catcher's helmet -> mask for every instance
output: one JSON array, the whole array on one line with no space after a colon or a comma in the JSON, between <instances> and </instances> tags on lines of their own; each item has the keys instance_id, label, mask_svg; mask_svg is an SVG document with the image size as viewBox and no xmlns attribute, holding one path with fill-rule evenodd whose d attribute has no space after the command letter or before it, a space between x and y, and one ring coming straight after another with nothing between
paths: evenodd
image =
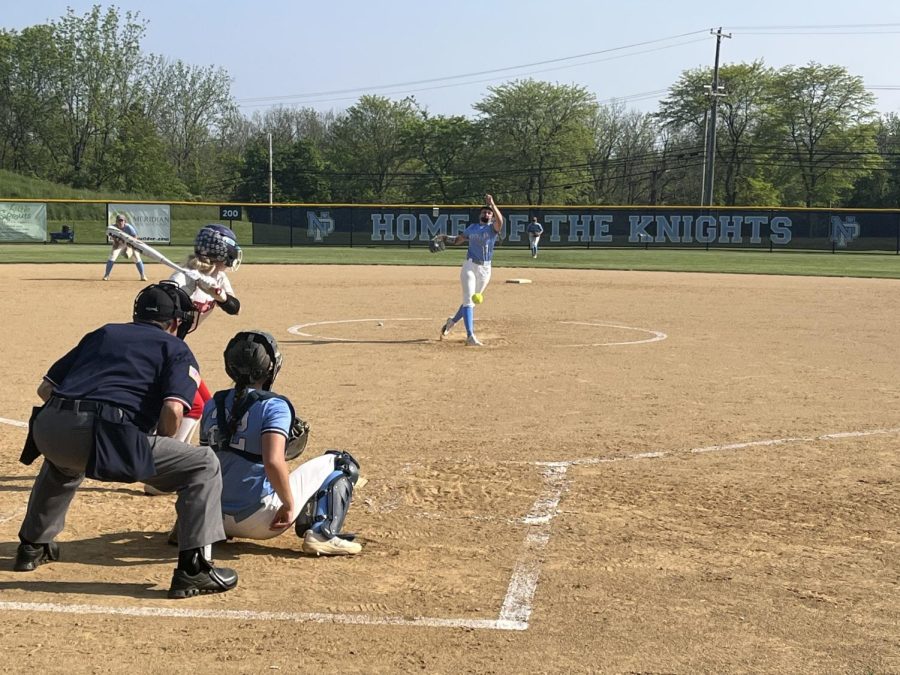
<instances>
[{"instance_id":1,"label":"catcher's helmet","mask_svg":"<svg viewBox=\"0 0 900 675\"><path fill-rule=\"evenodd\" d=\"M145 288L135 297L133 312L133 321L138 322L155 322L162 321L167 322L173 319L181 320L176 333L181 340L197 326L197 312L188 294L173 281L163 281Z\"/></svg>"},{"instance_id":2,"label":"catcher's helmet","mask_svg":"<svg viewBox=\"0 0 900 675\"><path fill-rule=\"evenodd\" d=\"M282 365L282 356L278 348L277 340L270 334L263 331L243 331L238 333L229 341L224 353L225 369L229 377L237 383L251 384L263 380L263 390L269 391Z\"/></svg>"},{"instance_id":3,"label":"catcher's helmet","mask_svg":"<svg viewBox=\"0 0 900 675\"><path fill-rule=\"evenodd\" d=\"M237 242L236 234L230 229L220 224L210 224L203 227L198 233L195 239L194 250L196 255L214 262L225 262L227 267L232 270L237 270L242 260L242 251Z\"/></svg>"}]
</instances>

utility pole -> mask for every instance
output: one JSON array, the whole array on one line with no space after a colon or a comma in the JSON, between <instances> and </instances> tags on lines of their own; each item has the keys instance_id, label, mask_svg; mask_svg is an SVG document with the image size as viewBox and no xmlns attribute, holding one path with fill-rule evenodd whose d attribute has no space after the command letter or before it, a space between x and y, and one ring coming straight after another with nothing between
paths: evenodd
<instances>
[{"instance_id":1,"label":"utility pole","mask_svg":"<svg viewBox=\"0 0 900 675\"><path fill-rule=\"evenodd\" d=\"M733 36L729 33L723 33L720 26L716 31L710 30L710 34L716 35L716 46L712 85L708 90L708 94L711 98L711 107L708 120L704 169L703 197L705 201L704 206L711 206L713 201L713 193L715 170L716 132L718 98L725 95L723 89L719 87L719 66L721 41L723 37L729 38Z\"/></svg>"},{"instance_id":2,"label":"utility pole","mask_svg":"<svg viewBox=\"0 0 900 675\"><path fill-rule=\"evenodd\" d=\"M272 139L272 134L268 132L268 142L269 164L268 171L269 193L269 201L270 207L273 203L273 162Z\"/></svg>"}]
</instances>

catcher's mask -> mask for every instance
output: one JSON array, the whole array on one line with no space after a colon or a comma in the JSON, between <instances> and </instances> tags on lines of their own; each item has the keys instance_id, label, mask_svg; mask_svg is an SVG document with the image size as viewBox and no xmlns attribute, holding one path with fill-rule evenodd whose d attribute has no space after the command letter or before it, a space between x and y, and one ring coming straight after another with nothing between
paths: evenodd
<instances>
[{"instance_id":1,"label":"catcher's mask","mask_svg":"<svg viewBox=\"0 0 900 675\"><path fill-rule=\"evenodd\" d=\"M134 322L166 322L176 319L180 321L176 333L178 338L183 339L198 326L197 312L188 294L173 281L164 281L145 287L136 297L134 302L133 317Z\"/></svg>"},{"instance_id":2,"label":"catcher's mask","mask_svg":"<svg viewBox=\"0 0 900 675\"><path fill-rule=\"evenodd\" d=\"M242 251L237 242L236 234L230 229L220 224L210 224L204 226L197 234L194 245L195 254L213 262L224 262L229 269L237 270L242 260Z\"/></svg>"},{"instance_id":3,"label":"catcher's mask","mask_svg":"<svg viewBox=\"0 0 900 675\"><path fill-rule=\"evenodd\" d=\"M234 382L250 384L263 380L263 390L269 391L282 365L282 356L279 350L277 342L271 334L263 331L244 331L238 333L229 341L224 353L225 368L228 375Z\"/></svg>"}]
</instances>

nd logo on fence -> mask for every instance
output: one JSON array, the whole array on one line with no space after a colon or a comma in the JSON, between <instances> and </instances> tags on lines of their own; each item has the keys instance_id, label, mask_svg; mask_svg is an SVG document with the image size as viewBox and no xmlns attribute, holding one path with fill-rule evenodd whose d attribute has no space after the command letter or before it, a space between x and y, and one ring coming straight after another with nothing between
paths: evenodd
<instances>
[{"instance_id":1,"label":"nd logo on fence","mask_svg":"<svg viewBox=\"0 0 900 675\"><path fill-rule=\"evenodd\" d=\"M308 227L308 236L317 242L321 242L328 236L334 232L335 226L335 222L328 211L323 211L318 213L311 211L307 211Z\"/></svg>"},{"instance_id":2,"label":"nd logo on fence","mask_svg":"<svg viewBox=\"0 0 900 675\"><path fill-rule=\"evenodd\" d=\"M837 216L831 216L831 229L830 240L839 248L846 248L848 243L858 238L860 233L860 226L856 221L856 216L848 216L844 218Z\"/></svg>"}]
</instances>

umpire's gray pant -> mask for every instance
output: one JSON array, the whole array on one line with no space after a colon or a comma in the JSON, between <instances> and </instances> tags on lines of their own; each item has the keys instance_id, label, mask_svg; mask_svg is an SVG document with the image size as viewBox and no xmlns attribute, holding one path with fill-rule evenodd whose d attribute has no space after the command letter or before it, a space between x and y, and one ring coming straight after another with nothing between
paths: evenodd
<instances>
[{"instance_id":1,"label":"umpire's gray pant","mask_svg":"<svg viewBox=\"0 0 900 675\"><path fill-rule=\"evenodd\" d=\"M85 468L94 444L94 413L60 409L48 406L41 411L34 422L34 439L45 459L34 484L19 535L23 540L33 543L50 543L63 530L67 512L76 490L85 476ZM185 550L206 546L225 539L221 507L222 480L219 461L211 448L191 446L169 437L149 436L157 474L144 482L163 491L177 493L176 505L179 548Z\"/></svg>"}]
</instances>

